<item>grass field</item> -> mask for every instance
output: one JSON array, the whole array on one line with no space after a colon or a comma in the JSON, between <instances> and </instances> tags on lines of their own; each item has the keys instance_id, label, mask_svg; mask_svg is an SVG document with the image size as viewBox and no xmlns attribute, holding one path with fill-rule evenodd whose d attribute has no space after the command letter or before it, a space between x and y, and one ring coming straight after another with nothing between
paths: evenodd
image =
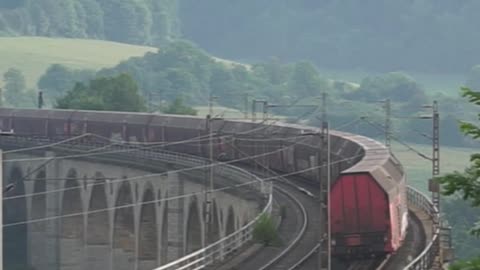
<instances>
[{"instance_id":1,"label":"grass field","mask_svg":"<svg viewBox=\"0 0 480 270\"><path fill-rule=\"evenodd\" d=\"M12 67L22 70L27 80L28 87L35 87L38 79L51 64L58 63L74 68L78 68L99 69L113 66L133 56L141 56L148 52L157 51L154 47L137 46L119 43L96 40L70 39L57 38L31 37L0 37L0 74L2 75L7 70ZM3 83L3 76L0 82L1 86Z\"/></svg>"},{"instance_id":2,"label":"grass field","mask_svg":"<svg viewBox=\"0 0 480 270\"><path fill-rule=\"evenodd\" d=\"M422 158L415 153L406 149L406 148L400 145L394 144L392 148L394 155L400 160L407 172L409 184L424 191L427 191L427 182L431 175L431 162ZM470 155L478 150L467 148L462 148L441 146L440 156L441 174L454 171L454 170L463 171L469 161ZM431 145L410 144L413 148L431 157Z\"/></svg>"}]
</instances>

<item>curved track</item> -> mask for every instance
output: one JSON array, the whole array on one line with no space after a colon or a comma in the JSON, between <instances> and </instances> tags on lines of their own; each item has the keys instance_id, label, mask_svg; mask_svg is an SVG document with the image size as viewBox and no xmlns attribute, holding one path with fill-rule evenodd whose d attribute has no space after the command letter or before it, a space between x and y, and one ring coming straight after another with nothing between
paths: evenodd
<instances>
[{"instance_id":1,"label":"curved track","mask_svg":"<svg viewBox=\"0 0 480 270\"><path fill-rule=\"evenodd\" d=\"M347 269L348 270L369 270L378 269L377 267L382 263L384 259L369 259L365 260L359 260L351 263Z\"/></svg>"},{"instance_id":2,"label":"curved track","mask_svg":"<svg viewBox=\"0 0 480 270\"><path fill-rule=\"evenodd\" d=\"M281 190L287 191L290 195L295 197L298 203L300 203L305 210L306 219L305 222L303 232L297 236L295 240L288 244L283 251L272 260L259 269L264 270L271 269L286 270L301 269L301 264L311 256L316 248L318 243L318 237L317 230L319 222L319 215L317 203L318 203L314 198L300 191L296 188L288 184L279 184Z\"/></svg>"}]
</instances>

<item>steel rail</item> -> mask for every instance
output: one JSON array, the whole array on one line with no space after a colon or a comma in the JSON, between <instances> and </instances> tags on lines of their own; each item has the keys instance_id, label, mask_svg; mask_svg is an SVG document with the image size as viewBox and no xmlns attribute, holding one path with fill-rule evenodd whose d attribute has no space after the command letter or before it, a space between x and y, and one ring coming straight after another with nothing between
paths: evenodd
<instances>
[{"instance_id":1,"label":"steel rail","mask_svg":"<svg viewBox=\"0 0 480 270\"><path fill-rule=\"evenodd\" d=\"M289 192L282 188L275 186L277 187L273 187L278 191L291 198L297 205L301 211L302 215L302 219L303 223L301 228L294 240L281 252L258 270L264 270L268 269L278 262L283 256L289 252L292 248L296 246L304 235L307 228L308 222L308 217L307 212L305 208L301 202L293 195Z\"/></svg>"},{"instance_id":2,"label":"steel rail","mask_svg":"<svg viewBox=\"0 0 480 270\"><path fill-rule=\"evenodd\" d=\"M318 244L311 250L295 264L289 268L287 269L289 270L293 270L298 268L299 267L309 259L312 255L316 253L316 252L320 246L320 244Z\"/></svg>"}]
</instances>

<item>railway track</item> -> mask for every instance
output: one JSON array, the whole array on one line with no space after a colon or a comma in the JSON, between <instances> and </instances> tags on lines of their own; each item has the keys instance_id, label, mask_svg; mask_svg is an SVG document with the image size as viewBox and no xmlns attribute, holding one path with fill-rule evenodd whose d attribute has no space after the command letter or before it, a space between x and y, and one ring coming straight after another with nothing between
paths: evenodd
<instances>
[{"instance_id":1,"label":"railway track","mask_svg":"<svg viewBox=\"0 0 480 270\"><path fill-rule=\"evenodd\" d=\"M278 233L281 243L271 246L264 247L246 260L232 267L221 267L218 269L271 269L269 267L274 265L278 260L292 249L301 238L305 231L308 218L306 215L306 210L294 195L290 194L289 190L282 187L275 187L273 192L274 198L274 207L273 216L281 216L281 212L284 213L278 228Z\"/></svg>"},{"instance_id":2,"label":"railway track","mask_svg":"<svg viewBox=\"0 0 480 270\"><path fill-rule=\"evenodd\" d=\"M372 259L360 260L352 262L348 267L347 270L371 270L378 269L379 265L385 260L384 258L378 259Z\"/></svg>"},{"instance_id":3,"label":"railway track","mask_svg":"<svg viewBox=\"0 0 480 270\"><path fill-rule=\"evenodd\" d=\"M281 192L287 192L290 196L294 197L298 204L302 207L305 218L302 228L299 232L294 240L285 246L284 250L281 252L274 258L260 268L258 270L269 270L273 269L278 270L286 270L301 269L303 263L311 257L315 252L318 242L317 225L319 221L319 215L317 211L314 211L319 208L316 207L317 201L313 198L301 192L290 185L282 183L278 183L277 189L282 190Z\"/></svg>"},{"instance_id":4,"label":"railway track","mask_svg":"<svg viewBox=\"0 0 480 270\"><path fill-rule=\"evenodd\" d=\"M271 247L265 247L247 261L235 266L236 267L231 269L285 270L302 269L304 262L310 259L313 254L316 254L317 242L317 226L319 221L318 202L315 197L307 192L303 192L292 182L284 178L274 181L274 202L277 202L277 212L284 212L284 216L278 229L278 233L282 242L281 246ZM256 171L252 171L252 167L248 167L251 172L255 173L261 177L265 177L262 172ZM241 165L239 167L246 167Z\"/></svg>"}]
</instances>

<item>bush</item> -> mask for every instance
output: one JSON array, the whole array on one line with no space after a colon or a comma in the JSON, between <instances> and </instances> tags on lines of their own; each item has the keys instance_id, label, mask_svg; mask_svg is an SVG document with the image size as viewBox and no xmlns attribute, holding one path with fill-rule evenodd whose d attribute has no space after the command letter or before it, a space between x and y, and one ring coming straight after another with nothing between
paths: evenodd
<instances>
[{"instance_id":1,"label":"bush","mask_svg":"<svg viewBox=\"0 0 480 270\"><path fill-rule=\"evenodd\" d=\"M279 242L278 234L276 230L272 217L266 214L262 214L256 224L253 231L253 236L254 240L266 246L274 245L275 244Z\"/></svg>"}]
</instances>

